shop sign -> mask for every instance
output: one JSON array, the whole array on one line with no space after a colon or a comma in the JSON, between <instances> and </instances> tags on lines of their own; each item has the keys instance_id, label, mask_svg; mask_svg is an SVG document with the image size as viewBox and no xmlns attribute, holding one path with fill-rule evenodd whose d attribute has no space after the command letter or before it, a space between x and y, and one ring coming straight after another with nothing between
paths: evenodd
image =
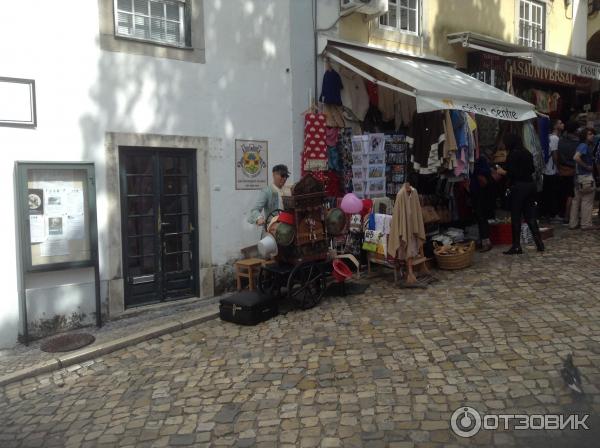
<instances>
[{"instance_id":1,"label":"shop sign","mask_svg":"<svg viewBox=\"0 0 600 448\"><path fill-rule=\"evenodd\" d=\"M575 86L576 83L575 76L569 73L552 70L547 68L535 67L528 61L521 60L507 59L505 65L507 72L512 68L513 75L517 76L545 82L550 82L562 84L570 86Z\"/></svg>"},{"instance_id":2,"label":"shop sign","mask_svg":"<svg viewBox=\"0 0 600 448\"><path fill-rule=\"evenodd\" d=\"M268 142L255 140L235 140L235 163L236 185L236 190L258 190L268 186Z\"/></svg>"},{"instance_id":3,"label":"shop sign","mask_svg":"<svg viewBox=\"0 0 600 448\"><path fill-rule=\"evenodd\" d=\"M535 112L528 103L523 102L523 106L516 105L494 104L493 102L485 103L480 103L472 101L466 101L456 98L445 98L441 99L425 96L416 96L417 112L426 112L436 110L461 110L469 113L473 113L490 117L497 119L511 121L521 121L537 117Z\"/></svg>"},{"instance_id":4,"label":"shop sign","mask_svg":"<svg viewBox=\"0 0 600 448\"><path fill-rule=\"evenodd\" d=\"M578 67L578 71L579 75L595 79L600 80L600 69L598 66L586 64L579 64Z\"/></svg>"},{"instance_id":5,"label":"shop sign","mask_svg":"<svg viewBox=\"0 0 600 448\"><path fill-rule=\"evenodd\" d=\"M513 76L548 83L552 83L586 90L590 88L591 84L591 75L595 73L596 78L600 80L600 71L594 65L588 64L580 64L577 71L580 75L555 70L551 68L535 66L529 61L521 59L509 58L498 55L486 53L473 53L469 57L469 71L476 72L483 70L495 70L497 75L504 72L507 77L511 69Z\"/></svg>"}]
</instances>

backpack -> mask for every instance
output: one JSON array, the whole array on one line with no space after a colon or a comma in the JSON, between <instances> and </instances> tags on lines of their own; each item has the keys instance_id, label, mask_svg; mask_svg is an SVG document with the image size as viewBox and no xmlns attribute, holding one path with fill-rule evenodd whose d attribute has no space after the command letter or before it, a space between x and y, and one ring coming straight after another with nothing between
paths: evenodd
<instances>
[{"instance_id":1,"label":"backpack","mask_svg":"<svg viewBox=\"0 0 600 448\"><path fill-rule=\"evenodd\" d=\"M579 144L578 140L566 136L560 138L558 145L558 165L557 167L559 176L570 177L575 175L575 168L576 164L573 158L576 152L577 147Z\"/></svg>"}]
</instances>

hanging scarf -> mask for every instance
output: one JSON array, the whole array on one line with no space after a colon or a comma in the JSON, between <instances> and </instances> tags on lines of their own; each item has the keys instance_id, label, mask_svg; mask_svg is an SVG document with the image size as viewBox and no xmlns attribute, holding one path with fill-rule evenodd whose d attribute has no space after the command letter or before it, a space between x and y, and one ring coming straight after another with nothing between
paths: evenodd
<instances>
[{"instance_id":1,"label":"hanging scarf","mask_svg":"<svg viewBox=\"0 0 600 448\"><path fill-rule=\"evenodd\" d=\"M283 194L283 190L279 188L273 184L271 184L271 188L273 192L277 194L278 200L278 204L277 208L283 210L283 202L282 198Z\"/></svg>"}]
</instances>

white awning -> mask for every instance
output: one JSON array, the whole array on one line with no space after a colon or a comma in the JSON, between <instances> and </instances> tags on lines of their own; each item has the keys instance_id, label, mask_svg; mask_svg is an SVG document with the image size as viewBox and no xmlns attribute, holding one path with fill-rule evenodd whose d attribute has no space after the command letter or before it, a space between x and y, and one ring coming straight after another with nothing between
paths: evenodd
<instances>
[{"instance_id":1,"label":"white awning","mask_svg":"<svg viewBox=\"0 0 600 448\"><path fill-rule=\"evenodd\" d=\"M530 61L533 66L539 67L571 74L592 79L600 80L600 65L599 63L580 58L562 55L542 50L517 45L509 43L487 36L471 32L448 33L447 38L449 44L459 44L466 48L483 51L507 57L517 57Z\"/></svg>"},{"instance_id":2,"label":"white awning","mask_svg":"<svg viewBox=\"0 0 600 448\"><path fill-rule=\"evenodd\" d=\"M420 113L446 109L467 111L499 119L513 121L521 121L537 117L532 104L482 82L448 66L356 49L337 46L328 46L327 56L364 77L383 86L414 97L416 101L417 111ZM357 67L349 60L340 56L348 56L369 66L409 87L403 88L379 80ZM338 57L331 49L340 53Z\"/></svg>"}]
</instances>

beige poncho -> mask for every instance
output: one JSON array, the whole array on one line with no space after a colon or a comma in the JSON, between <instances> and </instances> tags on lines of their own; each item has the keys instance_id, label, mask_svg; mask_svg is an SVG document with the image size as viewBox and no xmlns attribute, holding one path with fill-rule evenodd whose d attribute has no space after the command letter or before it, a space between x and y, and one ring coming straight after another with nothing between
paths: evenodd
<instances>
[{"instance_id":1,"label":"beige poncho","mask_svg":"<svg viewBox=\"0 0 600 448\"><path fill-rule=\"evenodd\" d=\"M407 193L406 184L397 193L392 219L390 232L388 242L388 254L393 257L404 260L418 256L420 247L426 238L421 208L418 194L416 189L412 188L412 193Z\"/></svg>"}]
</instances>

